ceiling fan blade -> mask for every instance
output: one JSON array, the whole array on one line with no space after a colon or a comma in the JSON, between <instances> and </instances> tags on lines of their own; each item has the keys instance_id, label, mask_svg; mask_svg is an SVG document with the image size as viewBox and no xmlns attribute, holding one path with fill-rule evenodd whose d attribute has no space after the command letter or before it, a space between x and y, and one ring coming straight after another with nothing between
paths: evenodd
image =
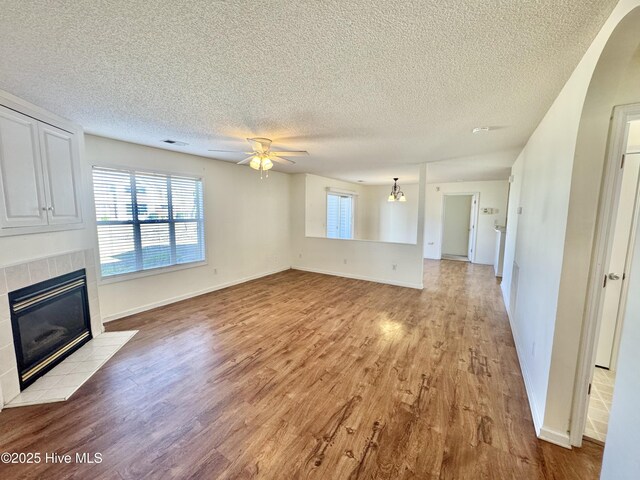
<instances>
[{"instance_id":1,"label":"ceiling fan blade","mask_svg":"<svg viewBox=\"0 0 640 480\"><path fill-rule=\"evenodd\" d=\"M250 162L254 155L253 154L248 157L237 163L238 165L242 165L247 164Z\"/></svg>"},{"instance_id":2,"label":"ceiling fan blade","mask_svg":"<svg viewBox=\"0 0 640 480\"><path fill-rule=\"evenodd\" d=\"M283 164L288 165L295 164L295 162L286 158L281 157L277 155L276 155L272 152L269 157L272 161Z\"/></svg>"},{"instance_id":3,"label":"ceiling fan blade","mask_svg":"<svg viewBox=\"0 0 640 480\"><path fill-rule=\"evenodd\" d=\"M277 151L275 152L271 152L272 154L280 156L305 156L309 155L307 151Z\"/></svg>"}]
</instances>

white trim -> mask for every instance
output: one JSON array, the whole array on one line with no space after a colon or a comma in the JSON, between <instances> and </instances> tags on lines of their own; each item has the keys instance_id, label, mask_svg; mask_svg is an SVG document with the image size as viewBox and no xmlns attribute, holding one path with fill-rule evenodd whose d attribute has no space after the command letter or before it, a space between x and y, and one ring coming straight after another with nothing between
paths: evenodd
<instances>
[{"instance_id":1,"label":"white trim","mask_svg":"<svg viewBox=\"0 0 640 480\"><path fill-rule=\"evenodd\" d=\"M79 125L22 99L4 90L0 90L0 105L23 114L40 121L74 134L83 134L83 128Z\"/></svg>"},{"instance_id":2,"label":"white trim","mask_svg":"<svg viewBox=\"0 0 640 480\"><path fill-rule=\"evenodd\" d=\"M506 308L507 303L506 292L502 283L501 284L501 289L506 312L508 317L522 376L525 384L525 389L534 425L537 437L541 438L543 427L542 417L537 407L538 404L536 400L528 367L521 353L520 343L517 335L517 331L514 327L512 315L509 308Z\"/></svg>"},{"instance_id":3,"label":"white trim","mask_svg":"<svg viewBox=\"0 0 640 480\"><path fill-rule=\"evenodd\" d=\"M540 431L538 438L540 439L568 449L572 449L569 433L567 432L559 432L548 428L543 426Z\"/></svg>"},{"instance_id":4,"label":"white trim","mask_svg":"<svg viewBox=\"0 0 640 480\"><path fill-rule=\"evenodd\" d=\"M6 237L31 234L46 233L62 231L79 230L84 229L88 226L83 222L81 223L60 224L38 225L40 226L19 227L7 227L0 229L0 237Z\"/></svg>"},{"instance_id":5,"label":"white trim","mask_svg":"<svg viewBox=\"0 0 640 480\"><path fill-rule=\"evenodd\" d=\"M326 191L329 193L334 193L342 195L355 196L359 196L359 193L354 191L332 187L326 187Z\"/></svg>"},{"instance_id":6,"label":"white trim","mask_svg":"<svg viewBox=\"0 0 640 480\"><path fill-rule=\"evenodd\" d=\"M616 372L617 368L621 337L624 325L624 321L629 290L629 276L632 265L633 254L637 237L638 224L640 223L640 198L638 188L638 184L636 184L636 196L634 200L633 215L630 234L628 241L623 272L625 277L623 281L617 315L612 350L612 355L610 363L610 370ZM626 155L630 155L628 152Z\"/></svg>"},{"instance_id":7,"label":"white trim","mask_svg":"<svg viewBox=\"0 0 640 480\"><path fill-rule=\"evenodd\" d=\"M149 276L159 275L192 268L207 266L209 262L206 260L175 264L167 266L141 270L126 273L111 275L103 277L101 273L101 265L98 265L97 269L99 273L98 278L98 285L105 285L133 280Z\"/></svg>"},{"instance_id":8,"label":"white trim","mask_svg":"<svg viewBox=\"0 0 640 480\"><path fill-rule=\"evenodd\" d=\"M154 174L195 179L203 181L203 175L202 171L197 172L195 171L171 170L148 168L139 168L116 163L93 163L89 165L92 174L94 169L116 170L119 171L133 173L138 173L154 175ZM124 143L132 143L130 142L120 141ZM161 149L160 147L150 147L155 148ZM110 137L102 137L106 139ZM176 152L180 154L184 152ZM205 159L209 157L201 157Z\"/></svg>"},{"instance_id":9,"label":"white trim","mask_svg":"<svg viewBox=\"0 0 640 480\"><path fill-rule=\"evenodd\" d=\"M355 238L349 239L337 238L333 238L318 236L309 236L305 235L305 238L316 239L320 239L334 241L341 241L358 242L373 243L384 244L412 246L416 246L418 244L416 243L397 242L391 241L385 241L365 239L359 239Z\"/></svg>"},{"instance_id":10,"label":"white trim","mask_svg":"<svg viewBox=\"0 0 640 480\"><path fill-rule=\"evenodd\" d=\"M423 283L419 283L401 282L390 280L374 278L369 276L348 274L339 272L335 272L318 269L309 268L296 266L292 266L291 269L296 270L327 275L335 276L352 279L368 281L376 283L386 284L396 286L421 290L424 288Z\"/></svg>"},{"instance_id":11,"label":"white trim","mask_svg":"<svg viewBox=\"0 0 640 480\"><path fill-rule=\"evenodd\" d=\"M513 324L512 315L505 303L505 310L508 317L517 354L521 372L524 382L530 409L537 437L542 440L546 441L565 448L571 449L571 444L569 432L559 432L544 426L542 416L538 409L528 368L523 356L520 353L519 343L516 331ZM506 302L506 292L501 283L501 290L504 302Z\"/></svg>"},{"instance_id":12,"label":"white trim","mask_svg":"<svg viewBox=\"0 0 640 480\"><path fill-rule=\"evenodd\" d=\"M570 445L581 446L587 418L588 402L588 388L594 370L602 307L602 280L610 260L615 212L618 206L622 175L620 164L623 154L627 151L626 146L629 120L640 119L640 104L616 106L613 110L610 133L607 145L607 153L598 209L594 245L590 270L589 284L578 357L577 371L573 398L571 418L569 427Z\"/></svg>"},{"instance_id":13,"label":"white trim","mask_svg":"<svg viewBox=\"0 0 640 480\"><path fill-rule=\"evenodd\" d=\"M289 270L289 266L245 277L204 289L177 296L130 309L114 314L102 317L103 323L112 321L149 310L174 303L184 300L216 291L253 280Z\"/></svg>"}]
</instances>

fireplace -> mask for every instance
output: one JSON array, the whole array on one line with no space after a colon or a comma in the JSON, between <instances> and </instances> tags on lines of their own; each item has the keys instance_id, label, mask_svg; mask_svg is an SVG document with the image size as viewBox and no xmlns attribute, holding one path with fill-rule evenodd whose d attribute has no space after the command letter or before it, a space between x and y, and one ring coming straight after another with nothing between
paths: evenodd
<instances>
[{"instance_id":1,"label":"fireplace","mask_svg":"<svg viewBox=\"0 0 640 480\"><path fill-rule=\"evenodd\" d=\"M24 389L91 339L90 320L85 269L77 271L53 278L9 293L9 299L13 334L19 375L20 389Z\"/></svg>"}]
</instances>

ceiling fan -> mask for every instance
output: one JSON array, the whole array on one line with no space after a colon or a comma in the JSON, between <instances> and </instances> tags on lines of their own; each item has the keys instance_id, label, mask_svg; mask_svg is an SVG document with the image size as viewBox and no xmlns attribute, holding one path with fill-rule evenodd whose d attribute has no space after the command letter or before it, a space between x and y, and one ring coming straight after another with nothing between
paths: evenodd
<instances>
[{"instance_id":1,"label":"ceiling fan","mask_svg":"<svg viewBox=\"0 0 640 480\"><path fill-rule=\"evenodd\" d=\"M261 178L264 171L268 177L268 170L272 169L274 162L286 165L295 164L295 162L285 157L294 156L303 156L308 155L308 151L271 151L272 139L257 137L255 138L247 138L247 141L251 144L252 152L245 152L222 150L209 150L210 152L231 153L242 153L250 156L237 163L240 165L249 164L250 167L261 172Z\"/></svg>"}]
</instances>

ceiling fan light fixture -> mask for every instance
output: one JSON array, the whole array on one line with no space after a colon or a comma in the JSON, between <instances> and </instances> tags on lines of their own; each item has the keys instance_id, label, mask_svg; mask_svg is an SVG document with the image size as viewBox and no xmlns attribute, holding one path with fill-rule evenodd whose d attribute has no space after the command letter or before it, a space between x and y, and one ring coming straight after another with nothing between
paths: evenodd
<instances>
[{"instance_id":1,"label":"ceiling fan light fixture","mask_svg":"<svg viewBox=\"0 0 640 480\"><path fill-rule=\"evenodd\" d=\"M260 170L261 164L261 158L257 155L253 157L250 162L250 167L256 170Z\"/></svg>"},{"instance_id":2,"label":"ceiling fan light fixture","mask_svg":"<svg viewBox=\"0 0 640 480\"><path fill-rule=\"evenodd\" d=\"M274 162L285 165L291 165L296 163L286 157L290 155L295 156L308 155L307 151L271 151L271 140L266 138L258 137L256 138L246 138L252 146L252 152L241 152L221 150L208 150L213 152L232 153L244 153L247 157L236 164L241 165L248 165L253 169L260 172L260 178L268 178L268 171L274 167Z\"/></svg>"}]
</instances>

